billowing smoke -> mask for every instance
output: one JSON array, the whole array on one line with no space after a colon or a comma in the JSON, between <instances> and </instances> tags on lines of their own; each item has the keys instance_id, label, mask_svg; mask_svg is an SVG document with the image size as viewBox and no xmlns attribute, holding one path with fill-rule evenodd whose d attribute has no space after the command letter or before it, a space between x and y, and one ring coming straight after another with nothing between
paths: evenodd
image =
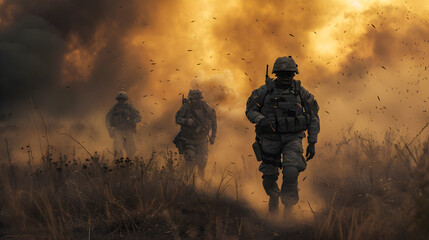
<instances>
[{"instance_id":1,"label":"billowing smoke","mask_svg":"<svg viewBox=\"0 0 429 240\"><path fill-rule=\"evenodd\" d=\"M207 102L216 108L219 121L218 142L211 149L210 163L253 161L250 145L254 136L253 127L244 117L245 103L251 91L263 84L266 64L270 64L270 70L275 59L280 56L292 56L298 62L300 73L297 77L309 91L315 95L321 107L320 115L322 126L320 143L334 139L340 129L352 126L359 131L396 131L405 136L414 134L428 121L427 108L429 81L428 64L425 58L429 45L428 9L423 1L368 1L364 0L346 1L227 1L102 1L48 0L33 2L21 0L2 0L0 4L0 25L1 131L10 141L15 149L27 144L38 145L37 132L43 132L41 114L46 119L49 137L54 138L57 146L64 146L67 153L74 144L60 133L70 133L81 141L91 151L108 151L111 142L104 127L104 115L114 103L115 92L123 89L129 92L130 99L141 113L144 121L137 128L137 142L142 155L154 149L173 148L171 141L179 129L174 123L174 115L181 103L181 95L186 94L190 88L200 88Z\"/></svg>"},{"instance_id":2,"label":"billowing smoke","mask_svg":"<svg viewBox=\"0 0 429 240\"><path fill-rule=\"evenodd\" d=\"M252 90L264 84L265 64L272 65L278 56L291 56L298 62L300 73L297 78L303 82L303 86L315 95L320 105L321 132L317 146L318 153L324 151L323 144L335 142L341 129L352 127L355 131L380 134L386 131L395 131L405 139L413 137L428 122L429 80L429 62L425 58L429 49L429 7L424 0L393 0L257 1L215 1L95 0L91 1L77 0L0 0L0 78L1 86L0 131L2 138L7 138L13 161L25 161L27 145L33 149L35 156L46 149L48 142L56 149L55 154L72 154L75 150L81 158L86 152L64 134L70 134L91 152L97 151L110 157L112 140L108 136L104 123L105 114L115 102L115 94L120 90L128 91L131 101L141 113L143 120L137 127L136 141L140 155L147 156L154 150L173 149L172 140L179 128L174 124L174 115L180 106L182 95L186 95L190 88L201 88L206 101L217 110L219 132L216 144L211 146L207 171L214 171L214 166L222 166L234 172L258 177L243 184L244 192L261 208L266 197L261 188L255 160L250 146L254 138L253 127L244 116L245 104ZM301 196L314 196L307 180L302 186ZM6 158L6 149L2 143L0 150L0 162ZM317 170L309 167L305 175Z\"/></svg>"}]
</instances>

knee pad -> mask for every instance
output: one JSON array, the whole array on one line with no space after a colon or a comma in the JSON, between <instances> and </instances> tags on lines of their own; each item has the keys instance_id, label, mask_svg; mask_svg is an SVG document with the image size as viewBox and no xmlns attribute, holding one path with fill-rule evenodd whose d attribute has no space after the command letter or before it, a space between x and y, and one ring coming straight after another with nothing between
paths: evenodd
<instances>
[{"instance_id":1,"label":"knee pad","mask_svg":"<svg viewBox=\"0 0 429 240\"><path fill-rule=\"evenodd\" d=\"M278 197L280 193L280 190L277 184L278 175L265 175L261 178L263 178L263 184L264 190L265 190L267 195L271 197Z\"/></svg>"},{"instance_id":2,"label":"knee pad","mask_svg":"<svg viewBox=\"0 0 429 240\"><path fill-rule=\"evenodd\" d=\"M299 200L299 196L298 192L297 183L291 184L285 184L285 182L282 186L280 194L282 203L286 206L291 206L297 204Z\"/></svg>"},{"instance_id":3,"label":"knee pad","mask_svg":"<svg viewBox=\"0 0 429 240\"><path fill-rule=\"evenodd\" d=\"M298 169L294 167L288 167L283 169L283 183L286 184L293 184L297 182L297 180L299 173Z\"/></svg>"},{"instance_id":4,"label":"knee pad","mask_svg":"<svg viewBox=\"0 0 429 240\"><path fill-rule=\"evenodd\" d=\"M276 182L278 179L278 175L264 175L262 177L264 182L265 181L269 181Z\"/></svg>"}]
</instances>

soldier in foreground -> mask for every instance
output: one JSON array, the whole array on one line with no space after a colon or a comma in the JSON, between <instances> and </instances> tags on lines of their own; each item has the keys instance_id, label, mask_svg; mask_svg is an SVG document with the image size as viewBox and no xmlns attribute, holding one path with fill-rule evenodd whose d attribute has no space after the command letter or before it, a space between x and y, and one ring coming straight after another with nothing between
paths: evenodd
<instances>
[{"instance_id":1,"label":"soldier in foreground","mask_svg":"<svg viewBox=\"0 0 429 240\"><path fill-rule=\"evenodd\" d=\"M208 157L208 142L214 145L217 131L217 127L216 114L215 110L202 100L203 98L201 91L197 89L193 90L189 90L188 99L182 98L182 106L176 114L175 119L177 124L181 125L181 130L174 140L174 142L178 148L180 154L184 154L186 167L188 171L192 171L195 165L197 167L199 176L204 177L204 169L207 163ZM211 129L210 137L209 134Z\"/></svg>"},{"instance_id":2,"label":"soldier in foreground","mask_svg":"<svg viewBox=\"0 0 429 240\"><path fill-rule=\"evenodd\" d=\"M247 102L246 115L251 122L256 124L256 141L253 145L258 161L262 161L259 168L263 175L263 186L269 198L269 212L277 214L279 205L279 196L285 207L285 213L299 201L297 178L300 172L305 170L307 161L313 158L315 154L315 146L320 128L318 113L319 107L313 95L304 88L299 80L294 80L294 76L299 73L296 62L290 57L280 57L275 61L272 72L277 76L274 80L268 77L268 67L267 65L266 83L258 89L253 91ZM303 156L302 140L305 136L306 129L308 133L308 146L306 150L306 160ZM281 190L277 184L279 173L279 168L282 169L283 176Z\"/></svg>"},{"instance_id":3,"label":"soldier in foreground","mask_svg":"<svg viewBox=\"0 0 429 240\"><path fill-rule=\"evenodd\" d=\"M116 158L119 153L122 157L124 148L128 158L132 158L136 152L136 148L134 140L134 135L136 132L136 124L141 121L141 117L139 111L135 109L132 105L126 102L128 99L127 93L123 91L119 91L116 97L117 102L107 114L106 117L106 126L110 137L114 139L113 147L114 151L114 157Z\"/></svg>"}]
</instances>

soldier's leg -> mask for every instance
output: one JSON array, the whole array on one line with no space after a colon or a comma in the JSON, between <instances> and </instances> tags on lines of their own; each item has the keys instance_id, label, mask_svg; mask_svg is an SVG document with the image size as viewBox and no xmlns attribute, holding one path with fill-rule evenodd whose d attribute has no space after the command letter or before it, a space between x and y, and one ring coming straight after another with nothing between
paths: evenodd
<instances>
[{"instance_id":1,"label":"soldier's leg","mask_svg":"<svg viewBox=\"0 0 429 240\"><path fill-rule=\"evenodd\" d=\"M202 142L204 143L197 144L196 147L195 159L196 165L198 169L198 173L201 178L204 178L205 174L204 170L208 160L208 143L206 142Z\"/></svg>"},{"instance_id":2,"label":"soldier's leg","mask_svg":"<svg viewBox=\"0 0 429 240\"><path fill-rule=\"evenodd\" d=\"M116 130L113 137L114 142L113 143L114 158L117 159L123 156L122 151L123 151L124 141L124 135L122 131L118 131Z\"/></svg>"},{"instance_id":3,"label":"soldier's leg","mask_svg":"<svg viewBox=\"0 0 429 240\"><path fill-rule=\"evenodd\" d=\"M281 197L282 203L286 206L292 206L296 204L298 202L299 198L297 184L297 180L299 172L298 172L297 168L293 167L287 167L283 169L283 180L281 190Z\"/></svg>"},{"instance_id":4,"label":"soldier's leg","mask_svg":"<svg viewBox=\"0 0 429 240\"><path fill-rule=\"evenodd\" d=\"M135 153L136 153L136 149L134 135L134 131L130 130L132 131L126 131L125 133L125 137L124 142L125 148L127 155L128 158L133 158Z\"/></svg>"},{"instance_id":5,"label":"soldier's leg","mask_svg":"<svg viewBox=\"0 0 429 240\"><path fill-rule=\"evenodd\" d=\"M190 144L186 143L184 147L184 158L185 162L184 165L186 173L187 174L193 173L191 172L193 171L195 164L195 159L196 147L194 144Z\"/></svg>"},{"instance_id":6,"label":"soldier's leg","mask_svg":"<svg viewBox=\"0 0 429 240\"><path fill-rule=\"evenodd\" d=\"M302 155L303 151L302 144L302 138L298 137L287 142L283 147L283 181L280 194L282 202L286 207L294 206L299 200L298 187L298 181L297 183L298 176L301 171L305 170L306 166L305 160Z\"/></svg>"},{"instance_id":7,"label":"soldier's leg","mask_svg":"<svg viewBox=\"0 0 429 240\"><path fill-rule=\"evenodd\" d=\"M278 186L277 181L279 174L278 170L279 168L278 164L280 164L281 152L281 141L261 137L262 156L263 160L259 167L259 171L263 172L263 186L266 193L270 198L269 201L269 211L274 213L277 212L279 203L280 190Z\"/></svg>"}]
</instances>

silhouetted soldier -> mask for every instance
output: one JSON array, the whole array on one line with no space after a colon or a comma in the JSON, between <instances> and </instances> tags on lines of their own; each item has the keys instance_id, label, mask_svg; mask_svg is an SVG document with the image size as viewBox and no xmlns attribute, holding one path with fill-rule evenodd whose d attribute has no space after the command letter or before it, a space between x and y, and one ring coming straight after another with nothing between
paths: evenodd
<instances>
[{"instance_id":1,"label":"silhouetted soldier","mask_svg":"<svg viewBox=\"0 0 429 240\"><path fill-rule=\"evenodd\" d=\"M176 114L175 119L177 124L181 125L181 130L174 140L174 142L179 149L179 153L184 154L184 156L188 170L192 170L195 165L197 166L199 175L203 178L204 176L204 171L208 158L208 142L214 145L217 131L217 127L216 114L215 110L202 100L203 98L201 91L197 89L195 90L190 90L188 96L189 101L183 97L182 106ZM211 135L209 135L211 129Z\"/></svg>"},{"instance_id":2,"label":"silhouetted soldier","mask_svg":"<svg viewBox=\"0 0 429 240\"><path fill-rule=\"evenodd\" d=\"M115 159L119 153L123 157L122 150L125 149L127 157L132 158L136 152L136 148L134 139L134 135L136 131L136 124L141 121L141 117L138 110L137 110L130 104L125 102L128 100L127 92L121 91L116 95L117 102L108 113L106 116L106 126L109 132L110 137L114 139L113 147Z\"/></svg>"}]
</instances>

